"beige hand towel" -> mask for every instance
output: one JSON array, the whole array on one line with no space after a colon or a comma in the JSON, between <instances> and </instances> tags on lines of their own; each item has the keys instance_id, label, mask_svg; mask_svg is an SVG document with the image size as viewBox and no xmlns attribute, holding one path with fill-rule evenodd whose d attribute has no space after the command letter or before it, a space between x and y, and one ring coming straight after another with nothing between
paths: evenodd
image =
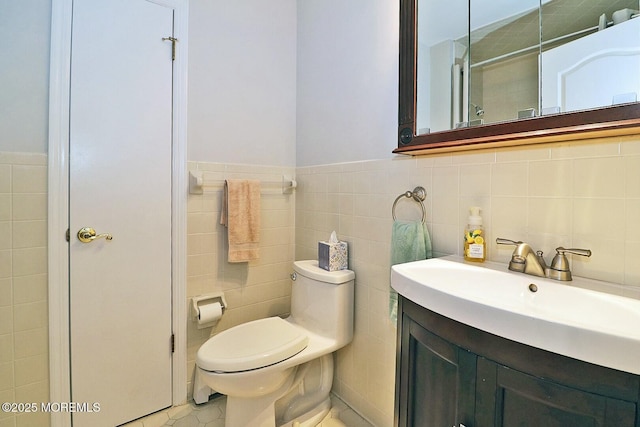
<instances>
[{"instance_id":1,"label":"beige hand towel","mask_svg":"<svg viewBox=\"0 0 640 427\"><path fill-rule=\"evenodd\" d=\"M260 180L226 180L224 186L222 211L220 223L227 227L229 248L228 253L228 262L232 263L245 262L259 258L260 218L261 214L260 201Z\"/></svg>"}]
</instances>

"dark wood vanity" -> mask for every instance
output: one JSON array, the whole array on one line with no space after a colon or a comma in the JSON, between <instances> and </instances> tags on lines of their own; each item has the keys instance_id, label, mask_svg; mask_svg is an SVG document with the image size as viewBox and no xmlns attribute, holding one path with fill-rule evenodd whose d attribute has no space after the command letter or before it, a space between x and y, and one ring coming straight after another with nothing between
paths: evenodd
<instances>
[{"instance_id":1,"label":"dark wood vanity","mask_svg":"<svg viewBox=\"0 0 640 427\"><path fill-rule=\"evenodd\" d=\"M588 363L502 338L458 322L426 309L399 295L396 381L395 426L428 427L591 427L640 427L640 376Z\"/></svg>"}]
</instances>

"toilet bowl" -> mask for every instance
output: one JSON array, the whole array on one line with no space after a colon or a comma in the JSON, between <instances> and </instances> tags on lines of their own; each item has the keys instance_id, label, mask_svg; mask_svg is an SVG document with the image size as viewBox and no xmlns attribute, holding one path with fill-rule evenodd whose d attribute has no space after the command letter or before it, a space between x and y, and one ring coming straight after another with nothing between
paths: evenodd
<instances>
[{"instance_id":1,"label":"toilet bowl","mask_svg":"<svg viewBox=\"0 0 640 427\"><path fill-rule=\"evenodd\" d=\"M197 352L193 397L196 403L205 403L213 390L227 395L225 427L268 427L298 425L304 427L317 425L331 408L329 397L333 376L333 352L349 343L353 336L354 273L349 270L328 272L319 268L317 261L295 261L292 277L291 315L285 319L273 317L253 321L233 327L209 339Z\"/></svg>"}]
</instances>

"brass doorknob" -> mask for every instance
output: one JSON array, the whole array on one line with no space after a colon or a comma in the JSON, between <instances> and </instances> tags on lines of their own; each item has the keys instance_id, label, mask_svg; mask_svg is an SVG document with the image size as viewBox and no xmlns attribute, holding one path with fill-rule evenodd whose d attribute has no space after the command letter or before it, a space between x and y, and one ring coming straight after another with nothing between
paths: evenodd
<instances>
[{"instance_id":1,"label":"brass doorknob","mask_svg":"<svg viewBox=\"0 0 640 427\"><path fill-rule=\"evenodd\" d=\"M111 234L105 233L97 235L95 230L90 227L84 227L79 230L77 234L79 240L84 243L89 243L95 240L100 238L104 238L108 241L111 241L113 238Z\"/></svg>"}]
</instances>

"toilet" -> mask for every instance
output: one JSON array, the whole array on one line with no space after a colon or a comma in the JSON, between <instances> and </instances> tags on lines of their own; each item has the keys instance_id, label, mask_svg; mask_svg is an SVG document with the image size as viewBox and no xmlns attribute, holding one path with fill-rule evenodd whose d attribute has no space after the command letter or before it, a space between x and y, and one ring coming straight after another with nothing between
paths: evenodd
<instances>
[{"instance_id":1,"label":"toilet","mask_svg":"<svg viewBox=\"0 0 640 427\"><path fill-rule=\"evenodd\" d=\"M348 344L353 339L354 293L354 272L349 270L327 271L320 268L315 260L295 261L292 274L291 315L285 319L274 317L256 320L230 328L212 337L200 347L197 353L193 398L196 403L205 403L213 391L227 395L225 427L290 427L309 427L318 425L331 410L330 395L333 377L333 352Z\"/></svg>"}]
</instances>

